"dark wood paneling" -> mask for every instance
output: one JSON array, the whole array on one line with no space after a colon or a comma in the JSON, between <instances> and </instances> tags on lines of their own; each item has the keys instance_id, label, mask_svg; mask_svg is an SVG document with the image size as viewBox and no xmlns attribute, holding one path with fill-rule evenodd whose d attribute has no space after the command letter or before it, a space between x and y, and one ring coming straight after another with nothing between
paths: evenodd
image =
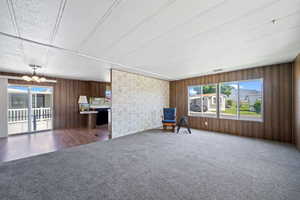
<instances>
[{"instance_id":1,"label":"dark wood paneling","mask_svg":"<svg viewBox=\"0 0 300 200\"><path fill-rule=\"evenodd\" d=\"M176 82L170 82L170 92L169 90L170 94L171 94L171 93L175 95L176 97ZM170 107L175 107L176 105L176 98L170 98Z\"/></svg>"},{"instance_id":2,"label":"dark wood paneling","mask_svg":"<svg viewBox=\"0 0 300 200\"><path fill-rule=\"evenodd\" d=\"M293 71L293 112L293 134L295 138L295 142L298 149L300 150L300 54L299 54L294 64Z\"/></svg>"},{"instance_id":3,"label":"dark wood paneling","mask_svg":"<svg viewBox=\"0 0 300 200\"><path fill-rule=\"evenodd\" d=\"M54 119L53 121L54 129L75 128L81 128L86 127L87 120L85 115L80 115L79 112L78 100L80 95L84 95L90 97L105 97L105 88L111 84L106 82L86 81L68 79L54 78L48 78L50 79L57 80L57 83L43 83L29 82L18 80L9 80L10 85L11 84L39 85L52 86L54 89L53 104L54 102ZM1 75L16 75L21 76L21 74L8 73L0 72Z\"/></svg>"},{"instance_id":4,"label":"dark wood paneling","mask_svg":"<svg viewBox=\"0 0 300 200\"><path fill-rule=\"evenodd\" d=\"M108 83L100 82L94 82L74 80L58 79L55 85L54 90L55 92L54 99L56 94L58 95L57 101L54 104L54 116L55 128L69 128L86 127L86 122L87 122L86 118L87 116L79 114L79 110L78 101L80 95L84 95L90 97L105 97L105 88Z\"/></svg>"},{"instance_id":5,"label":"dark wood paneling","mask_svg":"<svg viewBox=\"0 0 300 200\"><path fill-rule=\"evenodd\" d=\"M170 82L170 106L177 108L177 115L180 116L187 115L188 111L187 107L188 103L187 94L187 86L192 85L204 84L251 79L264 78L264 122L244 121L237 120L221 119L201 117L189 117L191 127L198 129L201 129L226 133L236 135L257 138L261 138L290 143L294 143L294 138L292 132L292 63L281 64L254 68L243 70L210 75L182 80L174 81ZM205 122L209 123L206 127Z\"/></svg>"}]
</instances>

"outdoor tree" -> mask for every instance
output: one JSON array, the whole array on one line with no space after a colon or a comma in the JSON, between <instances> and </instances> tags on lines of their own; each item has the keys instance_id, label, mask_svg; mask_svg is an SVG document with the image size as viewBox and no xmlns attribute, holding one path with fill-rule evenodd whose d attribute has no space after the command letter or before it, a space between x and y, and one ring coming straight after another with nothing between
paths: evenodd
<instances>
[{"instance_id":1,"label":"outdoor tree","mask_svg":"<svg viewBox=\"0 0 300 200\"><path fill-rule=\"evenodd\" d=\"M213 85L205 85L207 86L203 86L203 94L208 94L217 92L216 91L216 87Z\"/></svg>"},{"instance_id":2,"label":"outdoor tree","mask_svg":"<svg viewBox=\"0 0 300 200\"><path fill-rule=\"evenodd\" d=\"M226 95L228 97L231 95L232 91L234 88L233 86L227 85L222 85L221 88L221 93Z\"/></svg>"},{"instance_id":3,"label":"outdoor tree","mask_svg":"<svg viewBox=\"0 0 300 200\"><path fill-rule=\"evenodd\" d=\"M260 100L256 100L256 102L254 104L254 108L256 113L260 113L261 111L261 101Z\"/></svg>"}]
</instances>

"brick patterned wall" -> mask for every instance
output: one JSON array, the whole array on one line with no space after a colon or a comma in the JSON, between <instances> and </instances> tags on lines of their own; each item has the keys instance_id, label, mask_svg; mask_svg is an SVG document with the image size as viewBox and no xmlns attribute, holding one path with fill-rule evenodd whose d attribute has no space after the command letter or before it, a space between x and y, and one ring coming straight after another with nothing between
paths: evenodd
<instances>
[{"instance_id":1,"label":"brick patterned wall","mask_svg":"<svg viewBox=\"0 0 300 200\"><path fill-rule=\"evenodd\" d=\"M130 73L114 70L112 70L112 137L114 138L134 133L145 130L156 128L161 126L162 109L169 106L169 82L157 79Z\"/></svg>"}]
</instances>

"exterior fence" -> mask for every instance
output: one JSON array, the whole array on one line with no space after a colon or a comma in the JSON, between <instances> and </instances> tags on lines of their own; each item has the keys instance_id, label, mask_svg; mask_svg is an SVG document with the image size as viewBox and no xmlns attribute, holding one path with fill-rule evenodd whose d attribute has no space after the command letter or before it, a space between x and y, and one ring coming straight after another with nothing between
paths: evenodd
<instances>
[{"instance_id":1,"label":"exterior fence","mask_svg":"<svg viewBox=\"0 0 300 200\"><path fill-rule=\"evenodd\" d=\"M8 123L12 123L28 121L28 115L29 117L28 109L26 108L22 109L8 109ZM47 120L52 119L52 109L50 108L32 108L32 113L36 120Z\"/></svg>"}]
</instances>

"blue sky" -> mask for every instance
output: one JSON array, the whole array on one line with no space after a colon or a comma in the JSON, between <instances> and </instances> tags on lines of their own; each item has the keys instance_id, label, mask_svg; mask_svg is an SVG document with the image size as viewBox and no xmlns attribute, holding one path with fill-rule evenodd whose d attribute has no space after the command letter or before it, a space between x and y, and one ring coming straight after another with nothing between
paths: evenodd
<instances>
[{"instance_id":1,"label":"blue sky","mask_svg":"<svg viewBox=\"0 0 300 200\"><path fill-rule=\"evenodd\" d=\"M253 81L244 81L240 82L240 87L241 89L256 90L261 91L261 81L259 80L255 80Z\"/></svg>"},{"instance_id":2,"label":"blue sky","mask_svg":"<svg viewBox=\"0 0 300 200\"><path fill-rule=\"evenodd\" d=\"M35 87L32 87L31 89L32 91L41 92L45 92L50 90L50 88ZM14 85L16 86L8 86L8 88L15 89L23 91L27 91L28 89L27 87L23 86L18 86Z\"/></svg>"},{"instance_id":3,"label":"blue sky","mask_svg":"<svg viewBox=\"0 0 300 200\"><path fill-rule=\"evenodd\" d=\"M261 91L262 89L262 85L260 80L254 80L250 81L243 81L239 82L240 84L240 89L254 90ZM189 94L192 95L196 95L197 93L191 86L189 89ZM233 84L234 83L226 83L223 85L229 85L237 89L237 83Z\"/></svg>"}]
</instances>

